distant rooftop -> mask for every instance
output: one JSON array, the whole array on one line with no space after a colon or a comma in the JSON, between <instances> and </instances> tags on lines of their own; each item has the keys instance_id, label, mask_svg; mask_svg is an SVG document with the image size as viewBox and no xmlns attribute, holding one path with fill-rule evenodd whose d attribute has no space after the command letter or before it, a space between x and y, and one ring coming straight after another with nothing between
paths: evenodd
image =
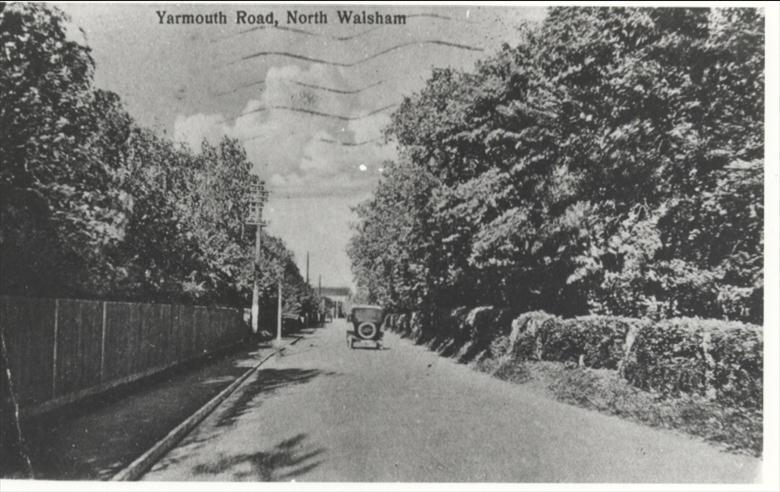
<instances>
[{"instance_id":1,"label":"distant rooftop","mask_svg":"<svg viewBox=\"0 0 780 492\"><path fill-rule=\"evenodd\" d=\"M351 293L351 289L348 287L321 287L321 294L324 296L341 296L348 297Z\"/></svg>"}]
</instances>

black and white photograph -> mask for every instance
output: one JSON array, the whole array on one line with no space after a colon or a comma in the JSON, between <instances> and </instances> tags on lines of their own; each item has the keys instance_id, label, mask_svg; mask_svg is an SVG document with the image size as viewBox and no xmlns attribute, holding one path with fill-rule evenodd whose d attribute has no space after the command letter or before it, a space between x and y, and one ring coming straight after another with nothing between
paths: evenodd
<instances>
[{"instance_id":1,"label":"black and white photograph","mask_svg":"<svg viewBox=\"0 0 780 492\"><path fill-rule=\"evenodd\" d=\"M0 489L13 490L226 490L295 490L461 490L491 486L504 490L778 490L780 259L780 97L780 5L768 2L334 3L0 2Z\"/></svg>"}]
</instances>

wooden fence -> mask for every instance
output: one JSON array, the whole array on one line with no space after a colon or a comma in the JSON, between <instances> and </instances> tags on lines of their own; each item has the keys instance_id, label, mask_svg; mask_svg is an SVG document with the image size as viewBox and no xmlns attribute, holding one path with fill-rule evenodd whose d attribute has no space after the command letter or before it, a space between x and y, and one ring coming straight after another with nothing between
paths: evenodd
<instances>
[{"instance_id":1,"label":"wooden fence","mask_svg":"<svg viewBox=\"0 0 780 492\"><path fill-rule=\"evenodd\" d=\"M230 308L61 299L53 299L0 296L0 327L5 335L9 354L9 365L20 406L27 415L38 413L158 372L184 362L238 343L251 333L239 310Z\"/></svg>"}]
</instances>

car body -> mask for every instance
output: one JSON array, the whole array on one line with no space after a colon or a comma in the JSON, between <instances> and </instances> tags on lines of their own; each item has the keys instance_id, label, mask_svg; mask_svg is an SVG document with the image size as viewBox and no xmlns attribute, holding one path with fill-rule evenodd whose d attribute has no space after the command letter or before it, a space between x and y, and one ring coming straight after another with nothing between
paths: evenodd
<instances>
[{"instance_id":1,"label":"car body","mask_svg":"<svg viewBox=\"0 0 780 492\"><path fill-rule=\"evenodd\" d=\"M294 313L282 313L282 331L283 335L298 332L305 326L302 320L302 316Z\"/></svg>"},{"instance_id":2,"label":"car body","mask_svg":"<svg viewBox=\"0 0 780 492\"><path fill-rule=\"evenodd\" d=\"M347 342L350 348L354 348L354 342L373 341L377 348L381 348L381 340L383 336L382 328L382 324L384 317L384 311L382 307L377 305L356 305L352 307L348 316L348 320L352 325L352 330L347 331Z\"/></svg>"}]
</instances>

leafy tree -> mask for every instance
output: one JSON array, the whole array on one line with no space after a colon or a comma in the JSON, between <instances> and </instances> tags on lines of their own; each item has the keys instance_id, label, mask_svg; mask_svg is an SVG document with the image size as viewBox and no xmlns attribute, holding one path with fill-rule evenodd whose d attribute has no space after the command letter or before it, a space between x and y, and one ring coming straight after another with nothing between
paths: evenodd
<instances>
[{"instance_id":1,"label":"leafy tree","mask_svg":"<svg viewBox=\"0 0 780 492\"><path fill-rule=\"evenodd\" d=\"M2 216L0 255L3 270L0 292L31 295L99 297L150 301L216 303L240 306L249 305L253 279L254 234L245 224L249 208L252 165L239 141L226 138L214 146L205 141L197 153L136 124L116 94L92 87L94 63L88 47L65 37L67 18L57 7L22 3L9 5L0 11L0 128L0 212ZM310 309L317 303L310 289L305 288L290 254L279 240L266 235L262 276L274 276L280 267L295 304Z\"/></svg>"},{"instance_id":2,"label":"leafy tree","mask_svg":"<svg viewBox=\"0 0 780 492\"><path fill-rule=\"evenodd\" d=\"M386 133L401 145L403 177L393 173L380 183L374 198L357 209L360 220L350 249L356 276L374 299L400 309L434 309L462 304L497 303L521 309L542 309L569 315L590 311L639 316L695 315L760 321L762 288L763 18L759 9L553 8L539 27L523 26L524 40L516 47L504 46L498 53L478 63L473 71L435 70L424 89L403 101ZM397 274L408 265L417 265L411 277ZM416 235L403 234L409 223L417 224ZM414 190L420 190L420 200L407 207ZM400 300L399 292L414 292Z\"/></svg>"},{"instance_id":3,"label":"leafy tree","mask_svg":"<svg viewBox=\"0 0 780 492\"><path fill-rule=\"evenodd\" d=\"M4 290L33 294L48 292L82 292L90 288L88 269L102 261L102 247L121 238L124 206L121 193L107 185L111 181L110 170L96 155L91 145L94 99L91 89L93 62L88 48L65 38L65 17L58 9L38 4L9 4L0 13L0 126L0 209L2 226L0 238Z\"/></svg>"}]
</instances>

